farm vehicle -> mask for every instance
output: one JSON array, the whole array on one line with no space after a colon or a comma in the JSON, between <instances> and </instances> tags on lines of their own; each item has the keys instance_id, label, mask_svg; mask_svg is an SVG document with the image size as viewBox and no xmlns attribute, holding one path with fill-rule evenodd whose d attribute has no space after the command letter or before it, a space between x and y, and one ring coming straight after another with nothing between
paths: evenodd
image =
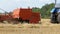
<instances>
[{"instance_id":1,"label":"farm vehicle","mask_svg":"<svg viewBox=\"0 0 60 34\"><path fill-rule=\"evenodd\" d=\"M7 14L1 15L0 16L0 22L6 21L14 23L19 23L17 22L24 23L24 22L29 23L36 24L40 22L41 21L41 17L40 13L36 12L33 12L31 8L18 8L14 10L13 11L11 14L5 15Z\"/></svg>"},{"instance_id":2,"label":"farm vehicle","mask_svg":"<svg viewBox=\"0 0 60 34\"><path fill-rule=\"evenodd\" d=\"M60 23L60 4L56 4L54 8L52 9L51 14L51 23Z\"/></svg>"}]
</instances>

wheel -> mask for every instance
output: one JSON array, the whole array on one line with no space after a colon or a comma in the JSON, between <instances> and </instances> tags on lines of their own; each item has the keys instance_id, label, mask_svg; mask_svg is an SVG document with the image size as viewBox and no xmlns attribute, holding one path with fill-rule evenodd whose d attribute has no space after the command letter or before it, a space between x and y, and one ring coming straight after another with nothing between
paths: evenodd
<instances>
[{"instance_id":1,"label":"wheel","mask_svg":"<svg viewBox=\"0 0 60 34\"><path fill-rule=\"evenodd\" d=\"M57 18L57 20L60 24L60 13Z\"/></svg>"},{"instance_id":2,"label":"wheel","mask_svg":"<svg viewBox=\"0 0 60 34\"><path fill-rule=\"evenodd\" d=\"M51 14L51 23L55 23L55 18L53 14Z\"/></svg>"},{"instance_id":3,"label":"wheel","mask_svg":"<svg viewBox=\"0 0 60 34\"><path fill-rule=\"evenodd\" d=\"M58 23L57 19L57 15L53 14L51 14L51 23Z\"/></svg>"}]
</instances>

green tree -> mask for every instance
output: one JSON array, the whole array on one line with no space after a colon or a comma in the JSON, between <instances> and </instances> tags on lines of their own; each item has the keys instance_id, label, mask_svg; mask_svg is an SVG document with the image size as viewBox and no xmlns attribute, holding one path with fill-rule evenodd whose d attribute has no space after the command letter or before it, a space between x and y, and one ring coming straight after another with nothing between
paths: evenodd
<instances>
[{"instance_id":1,"label":"green tree","mask_svg":"<svg viewBox=\"0 0 60 34\"><path fill-rule=\"evenodd\" d=\"M56 4L52 3L51 4L47 4L42 7L40 11L42 16L42 18L50 18L50 12L53 7L54 9L54 5Z\"/></svg>"},{"instance_id":2,"label":"green tree","mask_svg":"<svg viewBox=\"0 0 60 34\"><path fill-rule=\"evenodd\" d=\"M40 12L40 8L34 7L32 9L33 12Z\"/></svg>"},{"instance_id":3,"label":"green tree","mask_svg":"<svg viewBox=\"0 0 60 34\"><path fill-rule=\"evenodd\" d=\"M50 12L52 9L52 7L53 9L55 4L53 3L49 4L45 4L43 7L42 5L42 8L33 7L32 10L34 12L40 12L41 13L41 17L44 18L50 18Z\"/></svg>"}]
</instances>

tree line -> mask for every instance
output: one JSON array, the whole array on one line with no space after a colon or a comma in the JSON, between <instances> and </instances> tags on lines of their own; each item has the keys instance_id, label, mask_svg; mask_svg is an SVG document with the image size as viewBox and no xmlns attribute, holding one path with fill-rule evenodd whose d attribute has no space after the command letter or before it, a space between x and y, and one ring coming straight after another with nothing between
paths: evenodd
<instances>
[{"instance_id":1,"label":"tree line","mask_svg":"<svg viewBox=\"0 0 60 34\"><path fill-rule=\"evenodd\" d=\"M44 18L50 18L51 13L49 12L53 9L51 8L54 8L55 4L53 3L49 4L45 4L43 7L42 5L42 8L33 7L32 10L34 12L40 12L41 13L41 17Z\"/></svg>"}]
</instances>

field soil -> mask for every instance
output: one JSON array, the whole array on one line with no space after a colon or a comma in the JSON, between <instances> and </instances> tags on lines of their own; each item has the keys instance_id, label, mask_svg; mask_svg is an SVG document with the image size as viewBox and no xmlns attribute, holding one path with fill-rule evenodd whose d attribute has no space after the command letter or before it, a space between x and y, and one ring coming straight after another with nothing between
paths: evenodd
<instances>
[{"instance_id":1,"label":"field soil","mask_svg":"<svg viewBox=\"0 0 60 34\"><path fill-rule=\"evenodd\" d=\"M25 24L27 23L23 24L2 24L1 22L0 27L0 34L60 34L60 24L54 24L50 23L50 19L42 19L41 22L41 24Z\"/></svg>"}]
</instances>

